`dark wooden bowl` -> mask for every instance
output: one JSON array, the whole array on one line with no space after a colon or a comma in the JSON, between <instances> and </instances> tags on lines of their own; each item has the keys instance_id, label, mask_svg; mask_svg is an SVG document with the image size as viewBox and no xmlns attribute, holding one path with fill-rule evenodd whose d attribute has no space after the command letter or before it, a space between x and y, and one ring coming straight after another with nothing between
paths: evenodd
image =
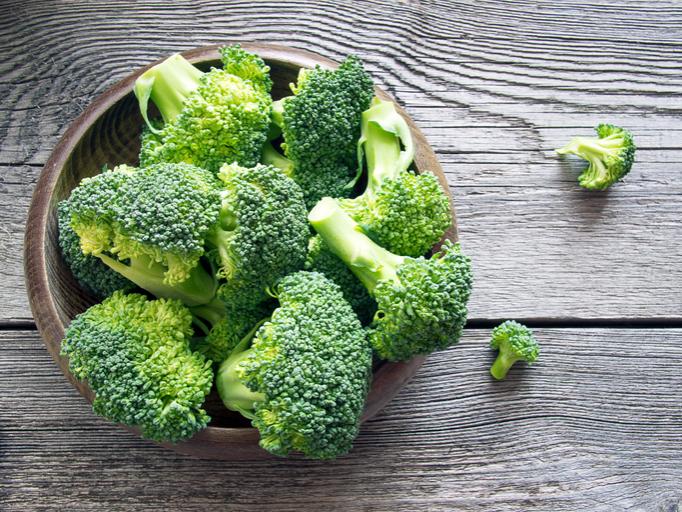
<instances>
[{"instance_id":1,"label":"dark wooden bowl","mask_svg":"<svg viewBox=\"0 0 682 512\"><path fill-rule=\"evenodd\" d=\"M132 90L136 78L155 63L131 74L96 99L69 127L52 153L39 178L30 207L25 238L25 273L30 304L38 328L48 350L70 382L91 402L93 395L86 383L77 381L69 371L67 359L60 355L60 344L69 321L95 302L75 281L60 255L55 207L83 177L94 175L106 164L137 163L140 131L143 123ZM210 426L187 441L167 446L179 452L202 457L230 460L246 460L270 457L268 453L258 447L258 432L238 415L225 410L214 392L208 399L206 407L213 419ZM335 67L337 63L309 52L275 45L243 44L246 49L260 54L271 67L274 84L273 96L277 98L289 94L288 84L295 81L299 68L317 65ZM406 362L382 364L376 368L371 389L362 420L370 418L386 405L419 368L424 358L418 357ZM417 169L434 171L444 188L448 192L447 182L435 155L422 134L405 112L399 109L410 125L416 145L415 165ZM208 46L188 51L182 54L201 68L219 65L218 46ZM456 241L457 233L453 215L453 226L445 237ZM389 95L377 88L377 95L384 99L391 99Z\"/></svg>"}]
</instances>

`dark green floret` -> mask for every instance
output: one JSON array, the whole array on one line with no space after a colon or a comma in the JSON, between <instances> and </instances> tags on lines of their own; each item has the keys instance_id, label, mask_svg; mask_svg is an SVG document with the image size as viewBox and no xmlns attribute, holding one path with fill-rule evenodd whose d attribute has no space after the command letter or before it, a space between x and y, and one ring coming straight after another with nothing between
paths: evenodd
<instances>
[{"instance_id":1,"label":"dark green floret","mask_svg":"<svg viewBox=\"0 0 682 512\"><path fill-rule=\"evenodd\" d=\"M59 244L64 259L80 286L97 298L102 299L110 295L117 290L131 291L135 288L134 284L104 264L101 260L94 256L84 254L81 249L80 239L70 226L71 213L68 200L63 200L58 207Z\"/></svg>"},{"instance_id":2,"label":"dark green floret","mask_svg":"<svg viewBox=\"0 0 682 512\"><path fill-rule=\"evenodd\" d=\"M376 304L364 286L346 265L335 255L330 251L318 234L310 238L308 255L306 260L305 269L321 273L337 284L341 289L344 296L353 308L363 325L369 324L376 310Z\"/></svg>"},{"instance_id":3,"label":"dark green floret","mask_svg":"<svg viewBox=\"0 0 682 512\"><path fill-rule=\"evenodd\" d=\"M509 369L518 361L525 361L529 364L533 363L537 360L540 350L539 344L535 339L531 330L525 326L515 321L506 321L492 330L491 348L499 351L498 356L490 370L491 375L496 379L500 380L505 378Z\"/></svg>"},{"instance_id":4,"label":"dark green floret","mask_svg":"<svg viewBox=\"0 0 682 512\"><path fill-rule=\"evenodd\" d=\"M335 71L318 67L300 70L297 85L292 85L293 95L275 102L273 106L273 121L281 130L284 141L282 148L286 159L268 144L263 154L263 161L280 167L303 187L307 206L312 207L322 196L348 197L357 175L357 142L360 135L361 113L369 107L374 92L372 80L357 57L349 56Z\"/></svg>"},{"instance_id":5,"label":"dark green floret","mask_svg":"<svg viewBox=\"0 0 682 512\"><path fill-rule=\"evenodd\" d=\"M272 313L271 318L247 335L220 367L216 379L217 390L227 408L241 412L260 431L260 446L276 455L285 456L292 452L301 452L309 458L328 459L348 453L357 434L371 375L371 351L360 323L337 286L321 274L303 271L285 277L274 289L280 306Z\"/></svg>"},{"instance_id":6,"label":"dark green floret","mask_svg":"<svg viewBox=\"0 0 682 512\"><path fill-rule=\"evenodd\" d=\"M83 181L73 190L69 199L72 228L79 236L83 253L97 257L108 266L138 286L159 297L175 298L190 306L207 303L213 298L217 284L215 278L206 271L199 260L204 252L204 239L217 220L220 208L220 182L209 172L189 164L157 164L137 170L123 165Z\"/></svg>"},{"instance_id":7,"label":"dark green floret","mask_svg":"<svg viewBox=\"0 0 682 512\"><path fill-rule=\"evenodd\" d=\"M225 165L220 170L219 177L223 184L221 195L222 204L219 221L208 237L208 244L215 249L215 258L219 266L218 275L226 280L217 293L225 303L253 306L267 298L268 289L280 278L292 272L302 269L306 258L309 231L302 191L297 184L274 167L261 165L248 169L233 165Z\"/></svg>"},{"instance_id":8,"label":"dark green floret","mask_svg":"<svg viewBox=\"0 0 682 512\"><path fill-rule=\"evenodd\" d=\"M272 84L269 75L269 67L258 57L236 46L221 49L221 55L225 69L212 68L205 74L177 53L142 74L135 83L134 91L138 99L142 115L147 123L150 133L143 135L140 159L141 166L162 162L194 164L216 173L223 163L236 163L246 166L256 165L270 125L272 102L269 92ZM149 120L147 112L150 98L156 106L163 119L162 128Z\"/></svg>"},{"instance_id":9,"label":"dark green floret","mask_svg":"<svg viewBox=\"0 0 682 512\"><path fill-rule=\"evenodd\" d=\"M205 427L210 419L202 407L205 398L211 388L213 377L210 363L201 355L190 350L189 341L192 334L191 314L179 301L162 299L152 301L139 294L127 295L118 291L109 297L75 318L67 330L62 345L62 354L69 357L70 370L77 379L87 381L95 396L93 407L95 412L115 422L140 428L143 436L152 440L177 442L188 438Z\"/></svg>"},{"instance_id":10,"label":"dark green floret","mask_svg":"<svg viewBox=\"0 0 682 512\"><path fill-rule=\"evenodd\" d=\"M467 315L467 304L471 289L472 278L470 260L461 253L459 245L446 241L440 250L429 259L405 257L394 254L381 247L364 234L359 226L333 199L325 198L318 203L309 214L309 221L330 249L348 266L364 285L377 302L377 311L369 328L369 339L374 349L381 358L393 361L404 360L418 354L425 354L454 345L459 340Z\"/></svg>"},{"instance_id":11,"label":"dark green floret","mask_svg":"<svg viewBox=\"0 0 682 512\"><path fill-rule=\"evenodd\" d=\"M452 222L449 197L443 190L436 176L426 170L418 175L408 170L414 155L414 145L409 127L392 102L375 99L372 106L362 114L362 133L358 146L360 156L364 155L367 165L367 188L358 198L338 201L342 206L374 241L394 253L414 257L424 255L439 241Z\"/></svg>"},{"instance_id":12,"label":"dark green floret","mask_svg":"<svg viewBox=\"0 0 682 512\"><path fill-rule=\"evenodd\" d=\"M574 154L589 162L589 166L579 177L579 184L585 188L595 190L604 190L621 179L630 172L634 159L636 148L631 133L623 128L608 124L601 124L596 127L597 137L575 137L565 146L556 150L560 154Z\"/></svg>"}]
</instances>

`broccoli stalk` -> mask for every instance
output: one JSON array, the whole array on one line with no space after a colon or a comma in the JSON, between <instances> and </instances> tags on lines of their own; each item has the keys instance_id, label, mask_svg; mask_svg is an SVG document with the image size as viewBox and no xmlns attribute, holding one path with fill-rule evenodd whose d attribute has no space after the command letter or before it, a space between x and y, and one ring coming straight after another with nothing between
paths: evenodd
<instances>
[{"instance_id":1,"label":"broccoli stalk","mask_svg":"<svg viewBox=\"0 0 682 512\"><path fill-rule=\"evenodd\" d=\"M392 361L405 360L417 354L425 354L451 346L458 342L467 314L466 305L471 291L471 272L469 259L461 254L459 246L446 241L440 251L428 259L399 256L381 247L364 234L360 226L331 198L323 198L309 213L309 221L332 252L350 268L377 302L377 311L369 328L369 340L379 357Z\"/></svg>"},{"instance_id":2,"label":"broccoli stalk","mask_svg":"<svg viewBox=\"0 0 682 512\"><path fill-rule=\"evenodd\" d=\"M490 370L491 375L496 379L500 380L505 378L510 368L518 361L525 361L529 364L535 363L539 355L539 345L535 339L531 330L525 326L515 321L506 321L494 329L492 333L491 344L492 348L500 351Z\"/></svg>"},{"instance_id":3,"label":"broccoli stalk","mask_svg":"<svg viewBox=\"0 0 682 512\"><path fill-rule=\"evenodd\" d=\"M162 132L148 120L148 102L150 98L157 107L165 123L172 123L182 111L186 100L199 86L201 76L205 74L177 53L146 71L135 81L134 93L138 100L141 114L151 132L158 134Z\"/></svg>"},{"instance_id":4,"label":"broccoli stalk","mask_svg":"<svg viewBox=\"0 0 682 512\"><path fill-rule=\"evenodd\" d=\"M631 133L623 128L607 124L601 124L596 127L597 137L575 137L566 145L556 150L559 155L574 154L590 162L587 168L579 177L579 184L586 189L599 190L604 190L628 174L632 166L636 149Z\"/></svg>"}]
</instances>

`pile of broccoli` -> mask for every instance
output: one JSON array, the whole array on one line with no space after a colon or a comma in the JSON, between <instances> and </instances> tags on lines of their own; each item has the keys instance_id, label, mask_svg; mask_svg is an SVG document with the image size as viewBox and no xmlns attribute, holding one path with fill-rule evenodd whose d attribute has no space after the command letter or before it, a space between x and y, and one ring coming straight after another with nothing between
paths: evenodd
<instances>
[{"instance_id":1,"label":"pile of broccoli","mask_svg":"<svg viewBox=\"0 0 682 512\"><path fill-rule=\"evenodd\" d=\"M236 45L221 50L223 67L202 71L177 54L141 74L134 87L143 120L139 162L120 163L80 182L58 207L59 242L65 261L80 284L98 303L76 317L67 330L61 347L75 377L86 380L94 393L94 410L109 419L139 429L144 436L157 441L178 442L190 438L210 423L204 400L214 388L225 407L248 418L260 433L260 446L281 457L296 451L310 458L334 458L349 451L356 437L376 360L401 361L456 345L465 323L472 282L471 264L458 245L448 241L438 245L452 223L449 197L432 173L413 171L414 145L409 127L392 102L375 99L373 83L359 59L351 55L336 69L302 69L290 96L272 101L269 69L262 59Z\"/></svg>"}]
</instances>

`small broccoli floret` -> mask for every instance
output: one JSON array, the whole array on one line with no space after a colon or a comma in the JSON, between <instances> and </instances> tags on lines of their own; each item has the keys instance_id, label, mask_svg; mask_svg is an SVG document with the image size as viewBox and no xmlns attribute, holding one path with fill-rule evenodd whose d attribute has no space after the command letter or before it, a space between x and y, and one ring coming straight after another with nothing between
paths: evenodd
<instances>
[{"instance_id":1,"label":"small broccoli floret","mask_svg":"<svg viewBox=\"0 0 682 512\"><path fill-rule=\"evenodd\" d=\"M192 347L215 363L219 363L225 360L251 329L270 316L275 306L272 301L268 300L254 306L249 305L245 306L238 304L222 304L223 310L218 317L212 317L204 311L197 311L193 307L193 313L210 322L212 326L204 338L199 338Z\"/></svg>"},{"instance_id":2,"label":"small broccoli floret","mask_svg":"<svg viewBox=\"0 0 682 512\"><path fill-rule=\"evenodd\" d=\"M636 148L631 134L628 130L609 124L601 124L596 127L597 137L575 137L565 146L556 150L560 154L574 154L589 162L589 166L579 177L579 184L585 188L595 190L604 190L629 173L633 164Z\"/></svg>"},{"instance_id":3,"label":"small broccoli floret","mask_svg":"<svg viewBox=\"0 0 682 512\"><path fill-rule=\"evenodd\" d=\"M221 50L226 70L213 68L207 73L202 72L177 53L143 73L136 81L134 91L139 101L141 113L154 137L144 135L139 163L143 166L161 162L190 163L217 173L222 164L235 162L247 166L256 165L269 128L272 102L269 94L271 83L268 73L269 69L260 58L236 47L228 47ZM148 119L147 110L149 98L155 103L165 123L160 129Z\"/></svg>"},{"instance_id":4,"label":"small broccoli floret","mask_svg":"<svg viewBox=\"0 0 682 512\"><path fill-rule=\"evenodd\" d=\"M364 286L346 265L328 249L325 243L318 234L309 239L309 248L305 266L306 270L318 272L323 274L337 284L341 289L344 296L353 308L363 325L369 324L376 310L376 304Z\"/></svg>"},{"instance_id":5,"label":"small broccoli floret","mask_svg":"<svg viewBox=\"0 0 682 512\"><path fill-rule=\"evenodd\" d=\"M274 149L268 148L263 155L264 162L279 166L288 171L303 189L307 206L312 207L322 196L346 197L350 194L352 185L357 175L357 142L360 135L361 113L368 108L374 93L372 81L357 57L351 55L335 70L318 68L301 70L297 84L292 86L293 95L280 100L273 105L273 120L281 129L284 140L282 148L289 163L282 159Z\"/></svg>"},{"instance_id":6,"label":"small broccoli floret","mask_svg":"<svg viewBox=\"0 0 682 512\"><path fill-rule=\"evenodd\" d=\"M344 208L373 240L390 251L402 255L417 257L423 255L439 241L452 222L449 198L440 185L435 175L428 171L417 175L408 170L414 155L414 146L409 127L392 102L375 99L371 108L362 113L362 134L358 146L360 156L364 155L367 162L367 188L358 198L340 200L339 204Z\"/></svg>"},{"instance_id":7,"label":"small broccoli floret","mask_svg":"<svg viewBox=\"0 0 682 512\"><path fill-rule=\"evenodd\" d=\"M368 390L371 373L371 351L360 323L337 286L319 273L301 271L286 277L274 288L280 304L270 319L247 336L221 365L216 377L217 390L227 408L238 411L251 420L260 433L260 446L274 454L284 456L293 451L301 452L310 458L323 459L334 458L349 451L358 432L360 417Z\"/></svg>"},{"instance_id":8,"label":"small broccoli floret","mask_svg":"<svg viewBox=\"0 0 682 512\"><path fill-rule=\"evenodd\" d=\"M333 199L323 198L309 214L309 221L328 246L357 276L377 302L377 312L369 328L369 340L376 352L381 358L393 361L408 359L413 356L447 348L458 342L467 314L467 303L470 295L472 278L469 258L461 254L459 245L446 241L440 251L429 259L398 256L382 248L363 233L360 227Z\"/></svg>"},{"instance_id":9,"label":"small broccoli floret","mask_svg":"<svg viewBox=\"0 0 682 512\"><path fill-rule=\"evenodd\" d=\"M210 418L202 407L205 398L211 388L213 377L210 363L201 355L190 350L189 340L192 333L190 312L177 301L161 299L152 301L139 294L126 295L118 290L110 297L75 318L67 330L62 345L62 354L68 357L71 371L76 378L87 381L95 395L93 406L95 412L113 421L140 428L143 436L153 440L175 442L189 438L207 425Z\"/></svg>"},{"instance_id":10,"label":"small broccoli floret","mask_svg":"<svg viewBox=\"0 0 682 512\"><path fill-rule=\"evenodd\" d=\"M59 203L58 211L59 244L64 259L78 283L87 291L97 298L102 299L110 295L117 290L131 291L135 288L134 284L110 268L96 257L84 254L81 249L80 239L70 226L71 214L68 199Z\"/></svg>"},{"instance_id":11,"label":"small broccoli floret","mask_svg":"<svg viewBox=\"0 0 682 512\"><path fill-rule=\"evenodd\" d=\"M204 252L204 239L217 221L220 208L220 182L209 172L189 164L157 164L138 170L128 167L121 167L84 180L73 190L69 199L71 218L70 225L79 236L83 253L97 257L108 266L135 284L159 297L176 298L191 306L206 303L212 300L217 284L214 278L200 264L199 259Z\"/></svg>"},{"instance_id":12,"label":"small broccoli floret","mask_svg":"<svg viewBox=\"0 0 682 512\"><path fill-rule=\"evenodd\" d=\"M499 354L490 370L491 375L498 380L504 379L509 369L518 361L525 361L529 364L533 363L537 360L540 350L539 344L535 339L531 330L525 326L515 321L506 321L492 330L491 348L499 350Z\"/></svg>"},{"instance_id":13,"label":"small broccoli floret","mask_svg":"<svg viewBox=\"0 0 682 512\"><path fill-rule=\"evenodd\" d=\"M218 175L223 182L222 203L219 221L210 232L207 239L216 252L219 265L219 276L227 279L218 292L219 297L226 303L250 306L260 303L266 298L268 288L285 275L301 269L305 261L309 232L302 192L297 184L274 167L259 165L250 169L234 165L224 165Z\"/></svg>"}]
</instances>

